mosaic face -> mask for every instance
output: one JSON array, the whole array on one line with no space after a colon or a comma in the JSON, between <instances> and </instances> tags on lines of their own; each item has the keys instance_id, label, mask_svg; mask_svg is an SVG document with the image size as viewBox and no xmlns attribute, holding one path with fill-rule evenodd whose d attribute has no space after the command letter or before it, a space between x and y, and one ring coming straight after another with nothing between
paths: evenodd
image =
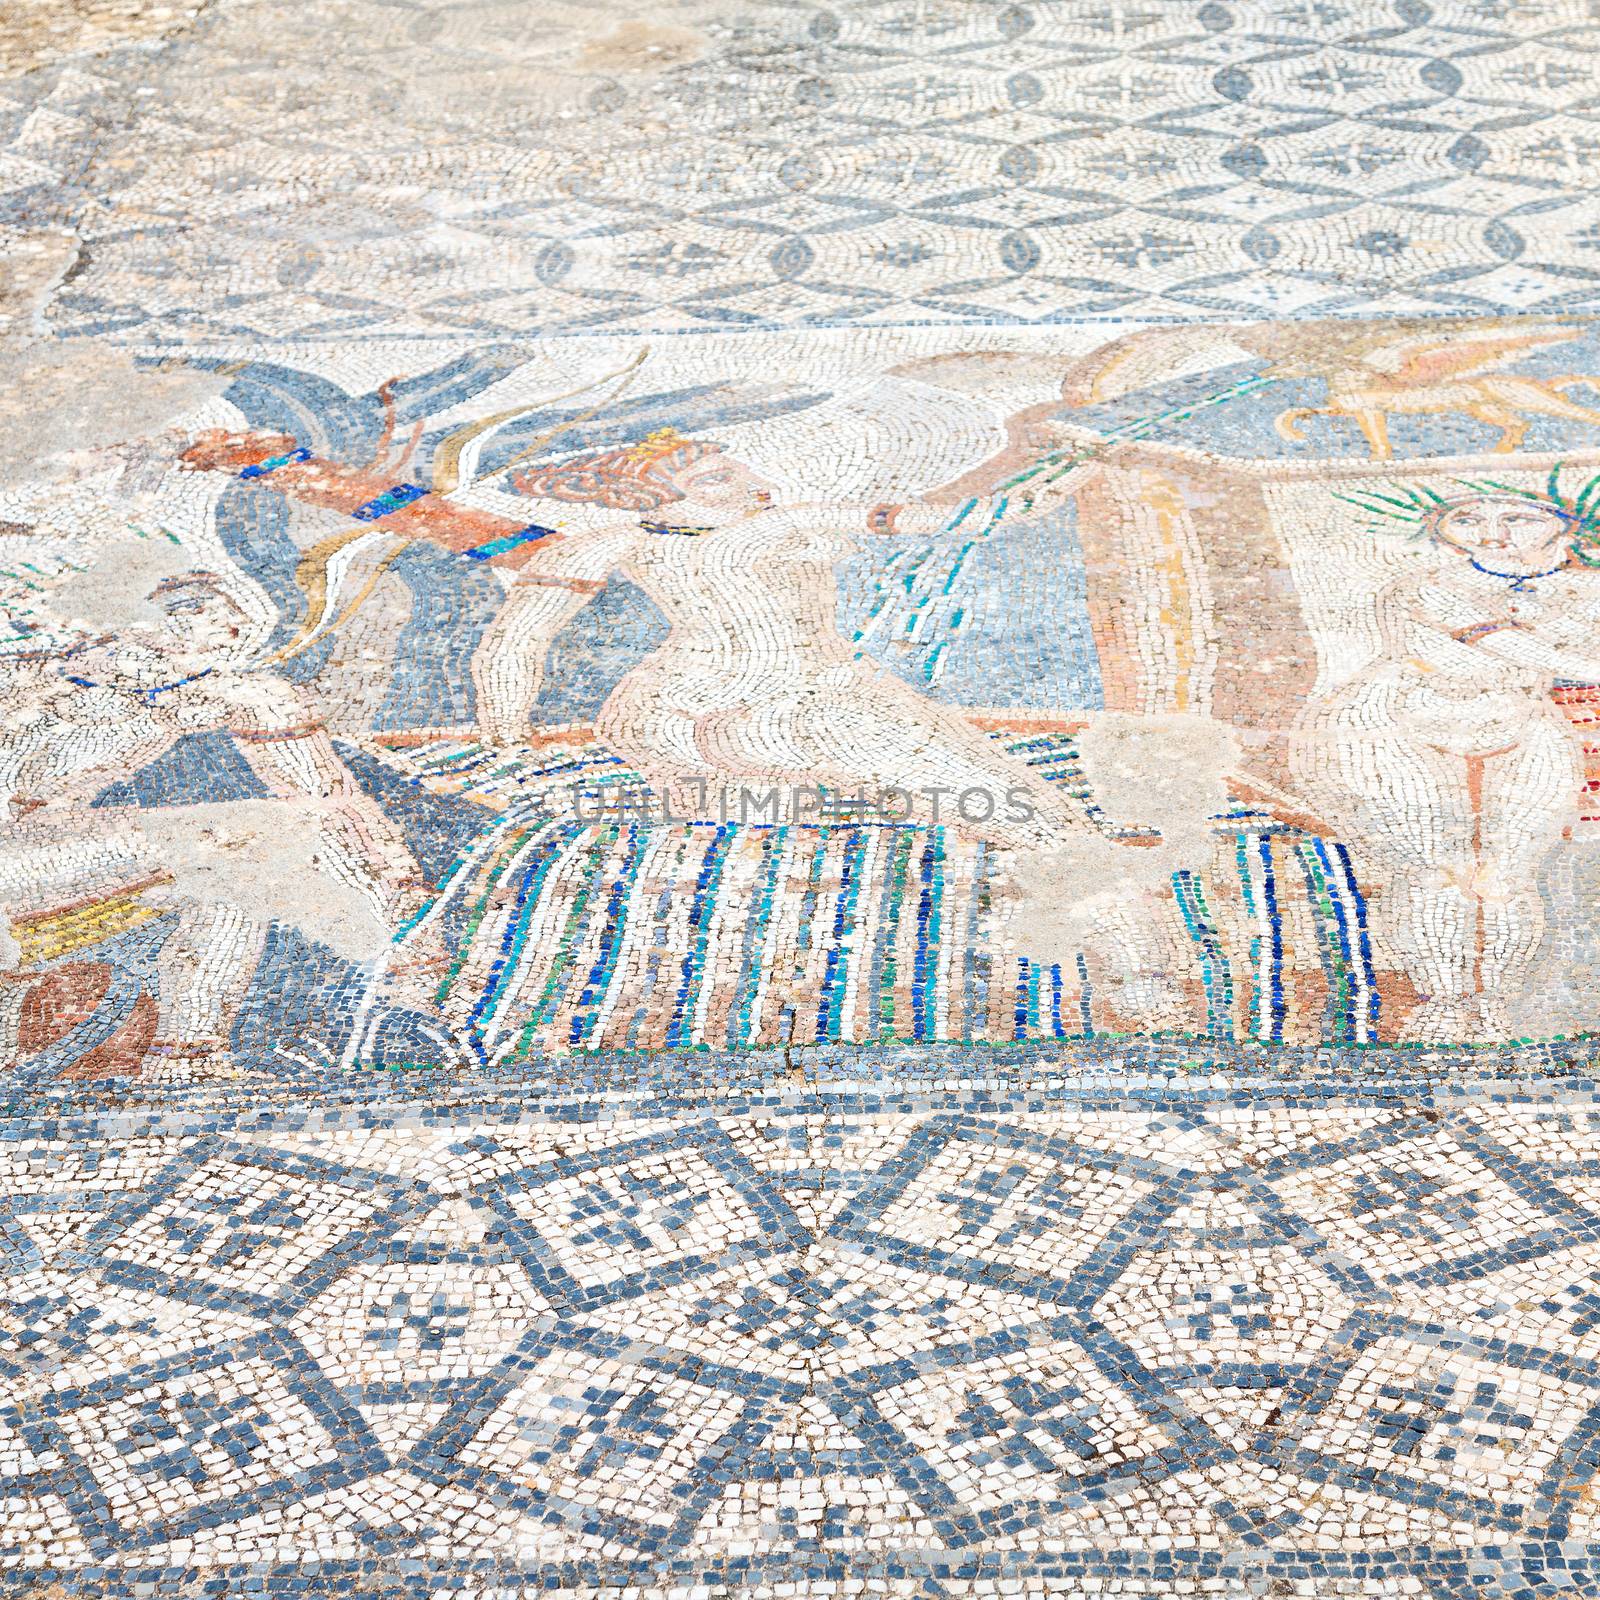
<instances>
[{"instance_id":1,"label":"mosaic face","mask_svg":"<svg viewBox=\"0 0 1600 1600\"><path fill-rule=\"evenodd\" d=\"M1585 644L1599 595L1580 560L1599 462L1587 414L1543 371L1586 367L1590 327L1477 321L1441 330L1420 322L1012 333L982 349L946 330L884 334L857 355L805 334L748 335L737 368L783 371L783 383L749 384L710 337L651 354L590 340L570 352L589 384L547 399L528 364L443 351L365 388L338 381L332 348L290 365L244 361L200 410L66 482L11 491L20 548L46 580L17 651L35 675L11 744L19 835L62 861L56 876L11 879L7 914L45 960L17 968L38 1017L24 1053L47 1074L109 1059L143 1074L279 1073L311 1054L335 1068L444 1059L480 1071L559 1052L1191 1036L1265 1046L1492 1043L1589 1027L1593 1002L1560 990L1563 940L1591 940L1589 789L1600 771L1584 732L1600 673ZM265 806L315 845L310 890L364 898L360 961L306 966L307 921L293 893L184 872L153 901L175 826L222 805ZM1458 439L1446 467L1311 412L1308 363L1325 394L1355 393ZM68 993L111 972L144 1011L76 1015ZM1525 459L1484 416L1474 384L1526 416ZM145 604L119 633L94 621ZM225 924L231 954L199 956Z\"/></svg>"},{"instance_id":2,"label":"mosaic face","mask_svg":"<svg viewBox=\"0 0 1600 1600\"><path fill-rule=\"evenodd\" d=\"M1575 1600L1600 1591L1600 200L1600 0L427 0L0 0L0 1587L32 1600L348 1595L377 1600Z\"/></svg>"},{"instance_id":3,"label":"mosaic face","mask_svg":"<svg viewBox=\"0 0 1600 1600\"><path fill-rule=\"evenodd\" d=\"M154 597L163 615L165 632L175 654L196 656L210 663L240 650L249 619L242 607L227 595L210 574L196 574L164 582Z\"/></svg>"},{"instance_id":4,"label":"mosaic face","mask_svg":"<svg viewBox=\"0 0 1600 1600\"><path fill-rule=\"evenodd\" d=\"M1482 495L1465 498L1442 509L1430 521L1433 537L1475 558L1494 561L1512 572L1534 572L1558 555L1561 542L1571 538L1571 519L1558 510L1512 495Z\"/></svg>"}]
</instances>

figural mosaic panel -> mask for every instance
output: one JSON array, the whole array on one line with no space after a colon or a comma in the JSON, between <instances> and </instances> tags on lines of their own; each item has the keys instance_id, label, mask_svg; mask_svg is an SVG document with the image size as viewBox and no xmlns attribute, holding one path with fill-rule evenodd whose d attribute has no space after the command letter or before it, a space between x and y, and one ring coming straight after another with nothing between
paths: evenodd
<instances>
[{"instance_id":1,"label":"figural mosaic panel","mask_svg":"<svg viewBox=\"0 0 1600 1600\"><path fill-rule=\"evenodd\" d=\"M468 1071L572 1052L790 1049L812 1045L1178 1037L1275 1045L1499 1045L1593 1028L1600 830L1600 334L1583 318L1468 318L1022 330L875 329L444 346L439 341L147 352L129 381L202 373L207 393L159 427L0 492L9 623L0 894L9 926L3 1027L26 1078L194 1082L448 1064Z\"/></svg>"},{"instance_id":2,"label":"figural mosaic panel","mask_svg":"<svg viewBox=\"0 0 1600 1600\"><path fill-rule=\"evenodd\" d=\"M1178 1600L1570 1600L1600 1592L1600 403L1595 0L664 0L636 12L616 0L15 0L0 9L0 1458L0 1591L30 1600L359 1595L379 1600L990 1600L1022 1594Z\"/></svg>"}]
</instances>

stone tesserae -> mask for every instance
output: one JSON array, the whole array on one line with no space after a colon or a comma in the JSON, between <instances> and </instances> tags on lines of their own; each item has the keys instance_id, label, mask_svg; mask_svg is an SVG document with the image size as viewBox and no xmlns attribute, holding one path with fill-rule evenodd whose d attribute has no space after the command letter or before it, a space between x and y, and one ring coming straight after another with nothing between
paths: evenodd
<instances>
[{"instance_id":1,"label":"stone tesserae","mask_svg":"<svg viewBox=\"0 0 1600 1600\"><path fill-rule=\"evenodd\" d=\"M30 1599L353 1594L380 1600L806 1600L1098 1595L1136 1600L1545 1600L1600 1592L1600 333L1592 102L1600 24L1588 0L669 0L645 11L565 0L209 0L25 0L0 20L0 1023L8 1096L0 1120L0 1587Z\"/></svg>"}]
</instances>

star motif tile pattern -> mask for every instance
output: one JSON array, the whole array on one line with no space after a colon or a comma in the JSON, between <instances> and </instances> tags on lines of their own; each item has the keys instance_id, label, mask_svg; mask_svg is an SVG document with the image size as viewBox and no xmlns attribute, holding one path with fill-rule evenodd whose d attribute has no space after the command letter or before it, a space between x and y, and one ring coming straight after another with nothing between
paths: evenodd
<instances>
[{"instance_id":1,"label":"star motif tile pattern","mask_svg":"<svg viewBox=\"0 0 1600 1600\"><path fill-rule=\"evenodd\" d=\"M0 720L0 1589L33 1600L354 1595L379 1600L959 1600L1088 1595L1130 1600L1567 1600L1600 1592L1600 655L1600 302L1595 0L502 0L12 0L0 27Z\"/></svg>"},{"instance_id":2,"label":"star motif tile pattern","mask_svg":"<svg viewBox=\"0 0 1600 1600\"><path fill-rule=\"evenodd\" d=\"M1584 1583L1600 1380L1582 1355L1539 1333L1559 1304L1583 1300L1600 1244L1596 1215L1562 1188L1573 1126L1595 1115L1590 1090L1453 1084L1428 1094L1430 1131L1487 1199L1490 1186L1531 1197L1531 1212L1499 1216L1489 1294L1482 1257L1447 1250L1437 1231L1389 1227L1350 1175L1373 1142L1362 1115L1392 1103L1392 1092L1308 1081L1294 1105L1266 1115L1245 1090L793 1091L726 1101L713 1125L692 1099L645 1112L554 1102L541 1111L463 1102L447 1112L452 1133L490 1163L466 1184L435 1136L440 1110L377 1101L315 1118L217 1110L202 1154L175 1154L156 1131L121 1134L122 1158L152 1195L213 1191L247 1162L289 1173L338 1143L342 1183L393 1198L381 1212L317 1208L302 1249L332 1267L299 1273L277 1297L196 1293L178 1233L138 1272L128 1267L163 1203L112 1213L88 1243L31 1252L33 1337L6 1348L12 1549L91 1593L134 1587L169 1565L353 1574L390 1560L446 1592L477 1593L474 1563L489 1558L501 1581L668 1588L679 1574L756 1589L787 1580L797 1564L975 1588L991 1570L1074 1582L1111 1567L1148 1592L1167 1575L1255 1584L1319 1572L1337 1594L1375 1557L1419 1593L1465 1562L1491 1593L1527 1593L1555 1554ZM684 1157L667 1211L650 1211L620 1182L589 1186L578 1256L570 1198L527 1207L539 1146L588 1133L598 1173L646 1171L663 1120ZM14 1217L102 1196L52 1180L53 1156L115 1126L82 1120L11 1128L10 1147L41 1179L7 1196ZM967 1192L1032 1196L984 1205L1007 1224L948 1249L930 1243L908 1193L965 1182ZM830 1226L799 1224L789 1192L844 1178L854 1198ZM1073 1227L1084 1243L1071 1259L1007 1247L1022 1218L1031 1239ZM779 1172L744 1151L802 1130L809 1157ZM727 1194L769 1221L757 1250L729 1241ZM1070 1144L1037 1125L1088 1108L1102 1137ZM482 1218L465 1237L440 1238L441 1206ZM1242 1151L1228 1130L1242 1108L1257 1118L1255 1149ZM1395 1291L1422 1267L1434 1292L1426 1303ZM1485 1306L1440 1323L1439 1306Z\"/></svg>"}]
</instances>

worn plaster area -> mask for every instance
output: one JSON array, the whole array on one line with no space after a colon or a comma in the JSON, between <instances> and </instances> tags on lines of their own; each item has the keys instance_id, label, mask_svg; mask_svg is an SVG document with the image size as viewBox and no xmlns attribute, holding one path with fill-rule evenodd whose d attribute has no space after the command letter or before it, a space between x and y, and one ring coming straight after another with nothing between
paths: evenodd
<instances>
[{"instance_id":1,"label":"worn plaster area","mask_svg":"<svg viewBox=\"0 0 1600 1600\"><path fill-rule=\"evenodd\" d=\"M1033 1597L1567 1600L1599 1591L1595 1036L1600 1029L1600 355L1593 101L1600 21L1586 0L278 0L14 0L0 15L0 1578L28 1600L357 1595L379 1600L835 1600Z\"/></svg>"}]
</instances>

